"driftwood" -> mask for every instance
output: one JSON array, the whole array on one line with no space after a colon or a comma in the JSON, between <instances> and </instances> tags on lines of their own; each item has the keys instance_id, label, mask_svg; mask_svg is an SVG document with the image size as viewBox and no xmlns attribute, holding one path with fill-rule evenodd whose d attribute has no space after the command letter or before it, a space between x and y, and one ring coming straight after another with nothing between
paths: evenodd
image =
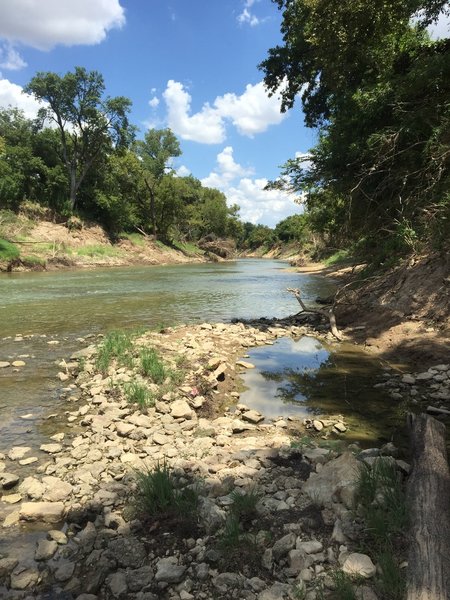
<instances>
[{"instance_id":1,"label":"driftwood","mask_svg":"<svg viewBox=\"0 0 450 600\"><path fill-rule=\"evenodd\" d=\"M436 407L429 405L426 410L428 414L433 414L446 416L450 415L450 410L449 410L442 408Z\"/></svg>"},{"instance_id":2,"label":"driftwood","mask_svg":"<svg viewBox=\"0 0 450 600\"><path fill-rule=\"evenodd\" d=\"M450 475L446 451L445 427L442 423L427 415L416 415L408 414L408 424L411 437L413 457L412 473L408 481L407 494L410 509L411 529L409 544L407 593L407 600L450 600Z\"/></svg>"},{"instance_id":3,"label":"driftwood","mask_svg":"<svg viewBox=\"0 0 450 600\"><path fill-rule=\"evenodd\" d=\"M287 288L287 291L293 294L299 303L302 309L299 313L306 313L317 314L325 317L329 319L331 333L339 340L343 339L342 335L339 331L336 324L336 318L334 312L334 305L329 308L328 310L312 309L306 307L301 297L301 293L300 289L296 288Z\"/></svg>"}]
</instances>

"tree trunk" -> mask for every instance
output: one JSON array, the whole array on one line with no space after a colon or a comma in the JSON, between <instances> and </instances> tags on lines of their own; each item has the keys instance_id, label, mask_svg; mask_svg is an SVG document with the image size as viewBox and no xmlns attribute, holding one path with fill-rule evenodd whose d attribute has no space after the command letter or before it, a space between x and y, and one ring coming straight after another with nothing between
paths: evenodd
<instances>
[{"instance_id":1,"label":"tree trunk","mask_svg":"<svg viewBox=\"0 0 450 600\"><path fill-rule=\"evenodd\" d=\"M411 529L409 544L407 593L407 600L450 600L450 476L446 450L445 425L428 415L410 415L408 417L413 453L413 464L412 473L409 479L407 491L410 509Z\"/></svg>"},{"instance_id":2,"label":"tree trunk","mask_svg":"<svg viewBox=\"0 0 450 600\"><path fill-rule=\"evenodd\" d=\"M72 212L74 208L76 203L76 197L78 189L78 187L76 179L76 172L75 168L71 167L70 170L70 205Z\"/></svg>"}]
</instances>

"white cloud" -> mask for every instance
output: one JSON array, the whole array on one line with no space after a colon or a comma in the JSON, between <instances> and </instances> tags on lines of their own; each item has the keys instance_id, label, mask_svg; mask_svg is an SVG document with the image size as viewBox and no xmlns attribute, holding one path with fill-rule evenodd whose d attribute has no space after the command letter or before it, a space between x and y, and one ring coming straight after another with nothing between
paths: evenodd
<instances>
[{"instance_id":1,"label":"white cloud","mask_svg":"<svg viewBox=\"0 0 450 600\"><path fill-rule=\"evenodd\" d=\"M156 108L160 103L160 101L155 95L154 97L150 99L148 103L152 108Z\"/></svg>"},{"instance_id":2,"label":"white cloud","mask_svg":"<svg viewBox=\"0 0 450 600\"><path fill-rule=\"evenodd\" d=\"M242 12L238 15L237 19L238 23L242 25L244 24L248 24L253 27L256 26L263 21L254 14L250 10L257 0L245 0L244 5Z\"/></svg>"},{"instance_id":3,"label":"white cloud","mask_svg":"<svg viewBox=\"0 0 450 600\"><path fill-rule=\"evenodd\" d=\"M180 167L175 170L175 175L179 177L186 177L190 175L191 173L190 169L184 165L181 165Z\"/></svg>"},{"instance_id":4,"label":"white cloud","mask_svg":"<svg viewBox=\"0 0 450 600\"><path fill-rule=\"evenodd\" d=\"M208 144L221 143L226 139L226 121L229 120L237 129L240 134L252 137L258 133L264 132L270 125L279 124L287 115L280 112L280 99L276 95L269 97L262 81L254 85L248 84L243 94L239 96L233 93L228 93L215 99L212 105L206 102L198 113L190 114L191 106L191 96L186 90L182 83L170 80L163 94L168 110L168 124L175 134L184 139Z\"/></svg>"},{"instance_id":5,"label":"white cloud","mask_svg":"<svg viewBox=\"0 0 450 600\"><path fill-rule=\"evenodd\" d=\"M22 58L19 54L10 43L7 43L2 46L0 44L0 68L8 70L18 70L27 66L27 64Z\"/></svg>"},{"instance_id":6,"label":"white cloud","mask_svg":"<svg viewBox=\"0 0 450 600\"><path fill-rule=\"evenodd\" d=\"M9 81L8 79L0 79L0 107L5 108L9 106L16 107L24 111L26 117L31 119L36 117L39 109L42 105L37 102L34 97L23 93L22 87Z\"/></svg>"},{"instance_id":7,"label":"white cloud","mask_svg":"<svg viewBox=\"0 0 450 600\"><path fill-rule=\"evenodd\" d=\"M269 96L262 81L254 85L248 84L244 92L240 97L233 93L228 93L223 96L216 98L214 105L222 116L230 118L232 122L241 134L251 137L257 133L263 132L271 125L279 124L287 115L280 112L280 99L275 95Z\"/></svg>"},{"instance_id":8,"label":"white cloud","mask_svg":"<svg viewBox=\"0 0 450 600\"><path fill-rule=\"evenodd\" d=\"M299 212L299 206L293 202L298 197L283 191L264 189L268 182L267 178L249 178L252 170L241 166L234 160L232 147L228 146L217 156L217 167L206 178L202 179L202 184L205 186L218 188L225 194L229 205L236 204L240 206L240 216L243 221L257 222L272 226L287 216Z\"/></svg>"},{"instance_id":9,"label":"white cloud","mask_svg":"<svg viewBox=\"0 0 450 600\"><path fill-rule=\"evenodd\" d=\"M225 138L225 130L222 118L218 112L207 103L202 107L201 111L190 116L190 111L191 97L182 84L173 80L169 80L166 89L163 94L168 110L168 125L173 131L183 139L209 144L218 143L222 142Z\"/></svg>"},{"instance_id":10,"label":"white cloud","mask_svg":"<svg viewBox=\"0 0 450 600\"><path fill-rule=\"evenodd\" d=\"M304 170L308 170L311 169L312 164L311 157L311 153L307 152L301 152L299 151L295 153L295 157L296 159L300 159L301 165L301 166Z\"/></svg>"},{"instance_id":11,"label":"white cloud","mask_svg":"<svg viewBox=\"0 0 450 600\"><path fill-rule=\"evenodd\" d=\"M104 40L109 30L122 27L125 22L125 12L118 0L49 0L0 0L0 37L14 44L19 43L42 50L48 50L59 44L69 46L81 44L96 44Z\"/></svg>"},{"instance_id":12,"label":"white cloud","mask_svg":"<svg viewBox=\"0 0 450 600\"><path fill-rule=\"evenodd\" d=\"M450 37L450 14L446 14L445 12L441 12L436 22L432 24L427 28L431 38L435 40L440 39L446 38Z\"/></svg>"}]
</instances>

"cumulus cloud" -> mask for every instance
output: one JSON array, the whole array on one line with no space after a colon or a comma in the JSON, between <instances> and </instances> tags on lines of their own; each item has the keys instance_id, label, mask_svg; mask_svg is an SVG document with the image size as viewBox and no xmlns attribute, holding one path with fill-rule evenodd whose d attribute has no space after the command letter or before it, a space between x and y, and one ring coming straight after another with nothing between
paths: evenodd
<instances>
[{"instance_id":1,"label":"cumulus cloud","mask_svg":"<svg viewBox=\"0 0 450 600\"><path fill-rule=\"evenodd\" d=\"M243 25L244 24L248 24L253 27L261 23L261 20L250 10L257 0L245 0L243 9L241 13L237 16L237 20L239 24Z\"/></svg>"},{"instance_id":2,"label":"cumulus cloud","mask_svg":"<svg viewBox=\"0 0 450 600\"><path fill-rule=\"evenodd\" d=\"M2 46L0 44L0 68L8 70L18 70L23 68L27 66L27 63L25 62L17 51L10 43L7 43Z\"/></svg>"},{"instance_id":3,"label":"cumulus cloud","mask_svg":"<svg viewBox=\"0 0 450 600\"><path fill-rule=\"evenodd\" d=\"M169 80L166 89L163 94L168 110L168 124L175 134L179 136L183 139L209 144L222 142L225 138L225 130L222 118L218 112L207 103L202 108L198 113L190 115L191 96L184 88L182 84L173 80Z\"/></svg>"},{"instance_id":4,"label":"cumulus cloud","mask_svg":"<svg viewBox=\"0 0 450 600\"><path fill-rule=\"evenodd\" d=\"M282 191L264 189L268 182L266 178L251 178L252 169L242 167L234 160L232 147L228 146L217 157L217 166L206 178L202 179L202 184L209 187L215 187L221 190L226 196L229 205L238 204L240 208L240 216L242 220L254 223L262 223L272 226L287 216L299 212L299 207L293 202L298 196Z\"/></svg>"},{"instance_id":5,"label":"cumulus cloud","mask_svg":"<svg viewBox=\"0 0 450 600\"><path fill-rule=\"evenodd\" d=\"M149 104L152 108L156 108L160 103L160 100L155 96L149 100Z\"/></svg>"},{"instance_id":6,"label":"cumulus cloud","mask_svg":"<svg viewBox=\"0 0 450 600\"><path fill-rule=\"evenodd\" d=\"M237 129L240 134L252 137L258 133L264 132L268 127L280 123L287 115L280 112L280 99L276 95L269 97L262 81L254 85L248 84L241 96L231 93L216 97L213 104L205 103L199 112L191 114L191 96L182 83L170 80L163 94L168 110L168 125L175 133L183 139L209 144L220 143L226 139L226 122L230 121Z\"/></svg>"},{"instance_id":7,"label":"cumulus cloud","mask_svg":"<svg viewBox=\"0 0 450 600\"><path fill-rule=\"evenodd\" d=\"M0 79L0 107L5 108L9 106L15 107L23 110L26 117L32 119L36 117L39 109L42 105L37 102L34 97L23 93L22 87L9 81L8 79Z\"/></svg>"},{"instance_id":8,"label":"cumulus cloud","mask_svg":"<svg viewBox=\"0 0 450 600\"><path fill-rule=\"evenodd\" d=\"M181 165L180 167L175 170L175 175L179 177L186 177L190 175L191 173L190 169L184 165Z\"/></svg>"},{"instance_id":9,"label":"cumulus cloud","mask_svg":"<svg viewBox=\"0 0 450 600\"><path fill-rule=\"evenodd\" d=\"M0 37L14 44L20 43L41 50L49 50L59 44L69 46L81 44L96 44L104 40L109 30L122 27L125 22L125 14L119 0L52 0L0 0L0 13L2 17L0 23Z\"/></svg>"}]
</instances>

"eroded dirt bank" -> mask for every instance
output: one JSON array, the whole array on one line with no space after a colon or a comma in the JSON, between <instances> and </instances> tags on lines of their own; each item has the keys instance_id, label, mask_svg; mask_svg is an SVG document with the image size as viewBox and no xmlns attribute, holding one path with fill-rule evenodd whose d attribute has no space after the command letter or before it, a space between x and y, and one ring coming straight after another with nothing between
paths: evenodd
<instances>
[{"instance_id":1,"label":"eroded dirt bank","mask_svg":"<svg viewBox=\"0 0 450 600\"><path fill-rule=\"evenodd\" d=\"M319 264L310 264L298 268L299 272L309 273L313 272L338 279L343 289L338 291L335 311L339 327L349 340L364 346L367 350L393 363L401 363L424 367L450 360L450 256L446 254L417 257L405 262L387 273L363 279L358 283L358 268L347 268L325 267Z\"/></svg>"}]
</instances>

